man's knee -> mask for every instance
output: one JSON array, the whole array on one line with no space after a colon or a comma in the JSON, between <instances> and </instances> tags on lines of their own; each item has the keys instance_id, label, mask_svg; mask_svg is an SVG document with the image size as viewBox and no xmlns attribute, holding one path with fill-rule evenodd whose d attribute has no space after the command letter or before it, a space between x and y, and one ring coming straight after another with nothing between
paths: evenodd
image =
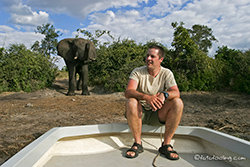
<instances>
[{"instance_id":1,"label":"man's knee","mask_svg":"<svg viewBox=\"0 0 250 167\"><path fill-rule=\"evenodd\" d=\"M129 98L128 100L127 98L126 105L126 110L132 107L133 108L137 107L138 105L138 100L134 98Z\"/></svg>"},{"instance_id":2,"label":"man's knee","mask_svg":"<svg viewBox=\"0 0 250 167\"><path fill-rule=\"evenodd\" d=\"M171 100L172 102L172 106L174 109L174 111L180 112L180 115L182 113L184 105L182 99L180 98L175 98Z\"/></svg>"},{"instance_id":3,"label":"man's knee","mask_svg":"<svg viewBox=\"0 0 250 167\"><path fill-rule=\"evenodd\" d=\"M179 108L183 108L184 104L183 106L183 102L181 98L175 98L173 99L175 104L175 105L179 107Z\"/></svg>"},{"instance_id":4,"label":"man's knee","mask_svg":"<svg viewBox=\"0 0 250 167\"><path fill-rule=\"evenodd\" d=\"M125 106L126 111L126 115L129 114L136 114L137 116L138 112L140 112L139 103L139 101L137 99L133 98L129 98L128 100L127 98L126 104L126 108Z\"/></svg>"}]
</instances>

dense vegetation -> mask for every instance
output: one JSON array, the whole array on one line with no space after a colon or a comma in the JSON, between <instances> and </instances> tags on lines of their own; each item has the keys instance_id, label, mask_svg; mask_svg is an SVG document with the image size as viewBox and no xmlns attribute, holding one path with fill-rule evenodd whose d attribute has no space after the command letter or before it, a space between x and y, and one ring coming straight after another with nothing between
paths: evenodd
<instances>
[{"instance_id":1,"label":"dense vegetation","mask_svg":"<svg viewBox=\"0 0 250 167\"><path fill-rule=\"evenodd\" d=\"M38 52L34 52L26 48L23 44L17 45L16 44L11 46L8 50L1 49L0 58L0 92L7 91L19 91L24 90L22 91L28 92L38 90L50 86L54 80L57 74L57 68L48 57Z\"/></svg>"},{"instance_id":2,"label":"dense vegetation","mask_svg":"<svg viewBox=\"0 0 250 167\"><path fill-rule=\"evenodd\" d=\"M102 45L96 40L98 55L98 59L90 64L89 68L90 74L90 83L93 85L98 85L103 87L107 90L114 91L124 91L127 83L130 72L136 67L144 65L145 55L148 46L152 44L157 44L163 46L167 53L161 66L171 69L174 72L180 91L194 91L192 90L206 91L217 90L225 88L230 88L233 90L248 93L250 93L250 50L245 52L238 50L230 49L226 46L219 47L217 51L213 57L208 56L208 50L212 45L212 41L217 41L215 37L212 34L212 30L206 26L194 25L191 30L183 27L184 23L173 23L172 25L175 31L171 49L166 48L163 44L158 43L155 41L149 41L145 44L138 44L133 40L126 39L122 40L115 40L110 44L104 44ZM84 32L83 32L88 38L93 39L95 35Z\"/></svg>"},{"instance_id":3,"label":"dense vegetation","mask_svg":"<svg viewBox=\"0 0 250 167\"><path fill-rule=\"evenodd\" d=\"M8 49L0 48L0 93L6 91L23 91L27 92L34 91L45 88L46 87L50 87L53 82L58 74L58 69L54 63L54 60L50 56L50 54L55 52L57 43L58 32L56 32L54 27L49 24L45 24L47 25L38 26L36 31L46 36L41 42L36 41L32 47L32 50L26 48L26 46L22 44L15 44L11 45Z\"/></svg>"},{"instance_id":4,"label":"dense vegetation","mask_svg":"<svg viewBox=\"0 0 250 167\"><path fill-rule=\"evenodd\" d=\"M195 25L190 29L186 29L183 23L171 23L174 30L173 39L170 49L154 40L150 41L145 41L145 44L139 43L132 39L114 39L109 31L104 31L96 30L93 34L85 30L76 30L80 33L83 33L86 37L94 42L96 46L98 57L96 61L90 63L89 68L89 83L93 86L100 86L109 91L124 91L127 83L130 72L136 67L144 65L145 54L149 45L154 44L158 44L164 47L167 53L161 66L169 68L174 72L177 82L181 91L188 91L199 90L208 91L226 88L250 94L250 50L246 51L242 51L229 48L226 46L219 47L214 56L208 56L208 51L211 47L213 42L218 40L213 35L211 29L206 26ZM32 50L26 49L24 45L13 45L8 49L2 48L0 54L0 92L7 91L31 91L43 88L51 85L57 74L57 70L50 57L50 53L54 53L58 35L53 26L47 24L42 26L37 26L37 32L44 34L45 38L41 43L37 42L32 46ZM111 40L107 42L100 42L99 38L105 34L110 37Z\"/></svg>"}]
</instances>

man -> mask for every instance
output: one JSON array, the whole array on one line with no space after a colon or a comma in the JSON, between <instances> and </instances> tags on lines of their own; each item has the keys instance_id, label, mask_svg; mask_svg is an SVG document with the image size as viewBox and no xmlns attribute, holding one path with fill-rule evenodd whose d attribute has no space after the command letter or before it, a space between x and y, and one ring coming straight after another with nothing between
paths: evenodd
<instances>
[{"instance_id":1,"label":"man","mask_svg":"<svg viewBox=\"0 0 250 167\"><path fill-rule=\"evenodd\" d=\"M181 118L183 109L183 103L180 97L180 93L172 72L168 69L161 66L161 62L163 61L164 57L164 49L157 45L149 47L147 52L146 61L146 66L135 68L130 75L126 90L125 91L125 97L127 98L126 107L126 116L128 123L130 129L134 138L134 145L127 151L125 156L129 158L133 158L137 157L139 153L143 152L143 149L141 139L141 132L142 124L157 125L165 125L165 132L164 141L159 149L160 153L165 155L167 159L174 160L180 159L177 152L173 150L173 147L169 144L177 128Z\"/></svg>"}]
</instances>

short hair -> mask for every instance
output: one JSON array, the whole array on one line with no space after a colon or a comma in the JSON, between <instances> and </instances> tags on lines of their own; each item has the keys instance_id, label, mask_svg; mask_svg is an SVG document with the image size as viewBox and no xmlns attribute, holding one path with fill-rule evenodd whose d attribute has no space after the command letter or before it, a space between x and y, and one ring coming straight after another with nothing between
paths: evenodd
<instances>
[{"instance_id":1,"label":"short hair","mask_svg":"<svg viewBox=\"0 0 250 167\"><path fill-rule=\"evenodd\" d=\"M163 47L158 45L151 45L151 47L150 45L148 49L157 49L159 50L158 54L160 59L161 58L163 57L163 59L165 55L165 51Z\"/></svg>"}]
</instances>

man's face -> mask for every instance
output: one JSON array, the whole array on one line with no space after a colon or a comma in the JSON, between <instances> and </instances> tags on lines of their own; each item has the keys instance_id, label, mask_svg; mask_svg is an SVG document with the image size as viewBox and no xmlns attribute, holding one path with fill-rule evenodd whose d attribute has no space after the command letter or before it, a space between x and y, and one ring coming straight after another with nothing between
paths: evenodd
<instances>
[{"instance_id":1,"label":"man's face","mask_svg":"<svg viewBox=\"0 0 250 167\"><path fill-rule=\"evenodd\" d=\"M150 48L152 49L148 49L146 59L146 64L149 69L155 69L159 67L160 67L160 65L163 60L163 58L159 58L159 55L158 54L159 50L158 49Z\"/></svg>"}]
</instances>

